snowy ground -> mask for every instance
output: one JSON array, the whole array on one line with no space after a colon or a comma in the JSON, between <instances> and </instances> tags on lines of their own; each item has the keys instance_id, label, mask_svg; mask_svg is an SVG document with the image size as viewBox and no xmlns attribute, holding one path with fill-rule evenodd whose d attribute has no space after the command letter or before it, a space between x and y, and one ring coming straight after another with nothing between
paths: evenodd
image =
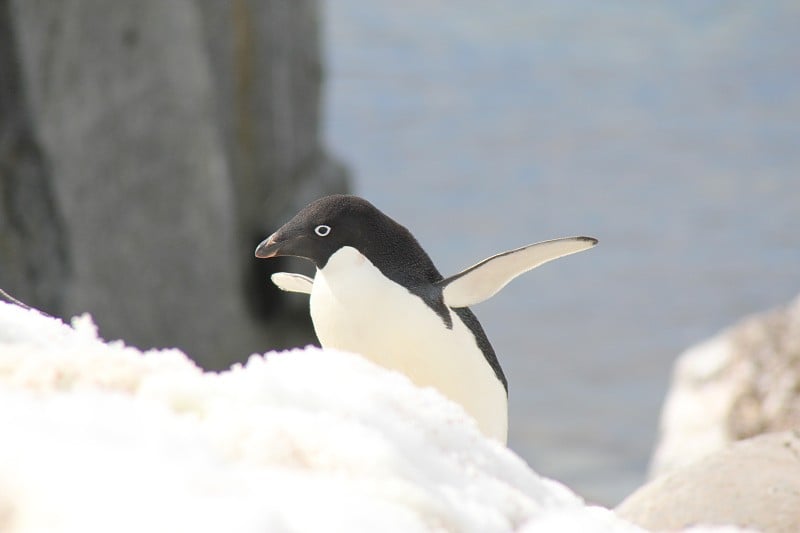
<instances>
[{"instance_id":1,"label":"snowy ground","mask_svg":"<svg viewBox=\"0 0 800 533\"><path fill-rule=\"evenodd\" d=\"M238 532L415 531L577 531L622 532L639 531L600 507L588 507L565 486L537 475L520 458L500 444L482 437L461 409L430 390L419 390L401 375L382 370L357 356L316 349L252 356L247 364L219 374L201 372L184 354L176 350L142 352L119 343L101 341L89 316L76 317L71 325L0 302L0 532L129 531L234 531Z\"/></svg>"}]
</instances>

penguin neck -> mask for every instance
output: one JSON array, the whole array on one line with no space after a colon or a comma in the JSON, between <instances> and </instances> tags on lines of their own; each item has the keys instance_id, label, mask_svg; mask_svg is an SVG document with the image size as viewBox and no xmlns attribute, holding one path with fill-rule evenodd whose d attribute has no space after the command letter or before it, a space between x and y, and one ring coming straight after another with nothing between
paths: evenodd
<instances>
[{"instance_id":1,"label":"penguin neck","mask_svg":"<svg viewBox=\"0 0 800 533\"><path fill-rule=\"evenodd\" d=\"M331 255L326 263L322 268L317 268L318 272L322 272L327 277L345 274L350 270L360 268L368 259L360 252L356 248L348 246L344 246Z\"/></svg>"}]
</instances>

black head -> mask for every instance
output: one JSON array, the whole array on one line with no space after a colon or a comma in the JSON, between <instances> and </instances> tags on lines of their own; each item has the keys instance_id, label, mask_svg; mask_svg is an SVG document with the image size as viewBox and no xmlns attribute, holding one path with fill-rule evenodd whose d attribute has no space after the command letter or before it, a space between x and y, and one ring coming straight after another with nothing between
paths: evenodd
<instances>
[{"instance_id":1,"label":"black head","mask_svg":"<svg viewBox=\"0 0 800 533\"><path fill-rule=\"evenodd\" d=\"M357 196L333 195L312 202L257 247L255 255L260 258L279 256L295 256L310 260L319 268L323 268L331 256L342 247L349 246L355 248L382 270L401 269L405 271L422 271L427 276L438 277L431 261L407 229L393 220L367 201Z\"/></svg>"}]
</instances>

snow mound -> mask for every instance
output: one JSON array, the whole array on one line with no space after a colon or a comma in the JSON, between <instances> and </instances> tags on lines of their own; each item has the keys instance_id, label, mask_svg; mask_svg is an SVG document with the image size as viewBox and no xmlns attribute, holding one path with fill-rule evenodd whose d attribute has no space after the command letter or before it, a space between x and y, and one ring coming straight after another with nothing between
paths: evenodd
<instances>
[{"instance_id":1,"label":"snow mound","mask_svg":"<svg viewBox=\"0 0 800 533\"><path fill-rule=\"evenodd\" d=\"M556 531L570 523L584 531L640 531L602 508L588 507L566 487L536 475L521 459L499 443L483 437L462 409L431 390L420 390L399 374L388 372L355 355L313 348L251 356L248 362L223 373L204 373L178 350L139 351L120 342L103 342L89 316L73 318L72 325L6 303L0 307L0 532L118 531L269 532L368 531L396 532L439 531Z\"/></svg>"}]
</instances>

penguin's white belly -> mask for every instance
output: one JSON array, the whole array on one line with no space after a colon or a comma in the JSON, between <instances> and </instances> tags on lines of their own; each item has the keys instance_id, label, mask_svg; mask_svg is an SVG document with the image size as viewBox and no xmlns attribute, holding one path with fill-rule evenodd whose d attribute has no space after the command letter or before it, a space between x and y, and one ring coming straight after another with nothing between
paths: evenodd
<instances>
[{"instance_id":1,"label":"penguin's white belly","mask_svg":"<svg viewBox=\"0 0 800 533\"><path fill-rule=\"evenodd\" d=\"M344 247L331 256L324 268L317 271L310 299L311 316L320 342L324 346L358 353L387 368L402 372L419 386L431 386L463 406L476 420L484 433L505 443L507 436L507 397L505 389L477 345L475 337L455 313L449 310L453 327L449 330L441 319L423 300L387 278L365 257L354 248Z\"/></svg>"}]
</instances>

